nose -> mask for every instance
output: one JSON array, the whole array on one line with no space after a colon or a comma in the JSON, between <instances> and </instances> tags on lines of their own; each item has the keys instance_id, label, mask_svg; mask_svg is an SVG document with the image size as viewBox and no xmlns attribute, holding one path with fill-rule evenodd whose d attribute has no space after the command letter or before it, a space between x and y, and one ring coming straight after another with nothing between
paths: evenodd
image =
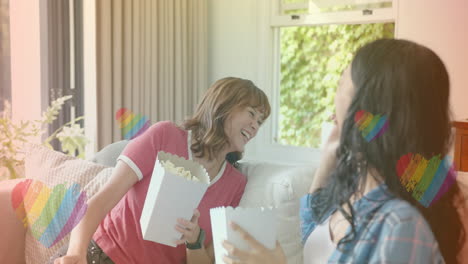
<instances>
[{"instance_id":1,"label":"nose","mask_svg":"<svg viewBox=\"0 0 468 264\"><path fill-rule=\"evenodd\" d=\"M258 120L259 122L258 118L252 118L251 123L251 127L254 133L255 136L257 132L259 128Z\"/></svg>"}]
</instances>

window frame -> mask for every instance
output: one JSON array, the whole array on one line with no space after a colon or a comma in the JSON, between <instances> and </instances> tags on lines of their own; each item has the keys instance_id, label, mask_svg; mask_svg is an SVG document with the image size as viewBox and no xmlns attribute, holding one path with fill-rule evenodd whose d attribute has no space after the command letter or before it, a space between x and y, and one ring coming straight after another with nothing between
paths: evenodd
<instances>
[{"instance_id":1,"label":"window frame","mask_svg":"<svg viewBox=\"0 0 468 264\"><path fill-rule=\"evenodd\" d=\"M299 26L311 26L335 24L357 24L386 23L390 22L395 23L395 36L398 36L398 0L393 0L391 8L383 8L373 9L372 15L367 15L360 11L345 11L333 13L309 14L300 14L298 19L293 19L291 15L280 15L281 0L272 1L264 0L259 3L258 26L259 36L258 34L257 50L259 55L257 64L258 78L260 87L264 87L264 91L270 99L272 111L269 119L260 131L253 145L248 148L246 159L265 160L276 162L295 163L299 164L306 163L318 163L320 158L320 149L316 148L305 147L286 145L280 144L277 140L279 133L279 118L280 76L280 28L284 27Z\"/></svg>"}]
</instances>

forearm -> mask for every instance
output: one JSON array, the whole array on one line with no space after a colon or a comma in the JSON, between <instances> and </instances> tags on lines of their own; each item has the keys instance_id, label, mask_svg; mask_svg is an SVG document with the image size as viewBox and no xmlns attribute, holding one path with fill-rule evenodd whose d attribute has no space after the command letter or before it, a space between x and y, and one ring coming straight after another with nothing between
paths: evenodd
<instances>
[{"instance_id":1,"label":"forearm","mask_svg":"<svg viewBox=\"0 0 468 264\"><path fill-rule=\"evenodd\" d=\"M69 246L67 253L69 255L85 255L88 246L100 222L101 222L108 210L104 210L97 200L92 198L88 204L87 211L81 221L71 233L70 241Z\"/></svg>"},{"instance_id":2,"label":"forearm","mask_svg":"<svg viewBox=\"0 0 468 264\"><path fill-rule=\"evenodd\" d=\"M313 180L310 189L309 188L309 193L313 193L314 192L318 189L324 187L332 171L335 167L335 163L327 161L328 160L323 160L315 172Z\"/></svg>"},{"instance_id":3,"label":"forearm","mask_svg":"<svg viewBox=\"0 0 468 264\"><path fill-rule=\"evenodd\" d=\"M187 255L187 264L211 264L215 262L210 258L210 257L205 247L203 247L203 248L195 250L186 249Z\"/></svg>"},{"instance_id":4,"label":"forearm","mask_svg":"<svg viewBox=\"0 0 468 264\"><path fill-rule=\"evenodd\" d=\"M336 153L339 146L340 133L338 128L336 125L332 130L332 131L322 151L320 164L315 173L312 184L309 190L309 193L314 193L316 190L325 186L331 174L336 167L337 163Z\"/></svg>"},{"instance_id":5,"label":"forearm","mask_svg":"<svg viewBox=\"0 0 468 264\"><path fill-rule=\"evenodd\" d=\"M121 199L125 194L137 181L137 176L124 162L119 161L110 179L100 191L88 201L88 208L83 218L72 232L68 251L67 255L81 255L86 254L86 250L89 243L99 224L105 216Z\"/></svg>"}]
</instances>

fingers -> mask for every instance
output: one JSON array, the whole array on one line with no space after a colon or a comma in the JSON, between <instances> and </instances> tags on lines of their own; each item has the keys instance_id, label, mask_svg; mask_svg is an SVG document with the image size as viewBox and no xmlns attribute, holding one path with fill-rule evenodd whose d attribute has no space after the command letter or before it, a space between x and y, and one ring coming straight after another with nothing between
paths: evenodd
<instances>
[{"instance_id":1,"label":"fingers","mask_svg":"<svg viewBox=\"0 0 468 264\"><path fill-rule=\"evenodd\" d=\"M62 264L67 263L66 260L67 256L63 256L65 257L61 257L54 260L54 264Z\"/></svg>"},{"instance_id":2,"label":"fingers","mask_svg":"<svg viewBox=\"0 0 468 264\"><path fill-rule=\"evenodd\" d=\"M232 244L227 241L223 241L222 245L227 251L228 255L224 256L223 257L224 262L229 264L246 263L252 264L275 263L286 263L286 258L282 249L278 241L276 243L276 248L273 250L267 249L247 232L238 225L231 222L230 225L233 230L239 233L239 234L249 245L251 249L244 250L237 248Z\"/></svg>"},{"instance_id":3,"label":"fingers","mask_svg":"<svg viewBox=\"0 0 468 264\"><path fill-rule=\"evenodd\" d=\"M196 209L195 208L194 213L190 221L191 222L196 224L197 226L198 224L198 220L200 216L200 213L198 209Z\"/></svg>"},{"instance_id":4,"label":"fingers","mask_svg":"<svg viewBox=\"0 0 468 264\"><path fill-rule=\"evenodd\" d=\"M174 241L175 244L178 245L185 244L185 239L182 239Z\"/></svg>"},{"instance_id":5,"label":"fingers","mask_svg":"<svg viewBox=\"0 0 468 264\"><path fill-rule=\"evenodd\" d=\"M178 219L177 222L179 225L187 230L191 230L195 229L198 225L198 223L196 223L189 221L185 219Z\"/></svg>"},{"instance_id":6,"label":"fingers","mask_svg":"<svg viewBox=\"0 0 468 264\"><path fill-rule=\"evenodd\" d=\"M190 243L194 243L197 239L199 235L200 229L197 224L188 221L183 219L179 219L178 222L179 224L175 226L175 230L182 234L183 235L181 239L176 242L178 244L183 243L186 241Z\"/></svg>"},{"instance_id":7,"label":"fingers","mask_svg":"<svg viewBox=\"0 0 468 264\"><path fill-rule=\"evenodd\" d=\"M200 213L198 209L195 209L192 217L190 221L181 218L177 219L177 223L179 223L175 226L175 230L176 230L183 235L181 239L179 240L174 241L177 245L185 243L186 241L190 243L191 243L196 240L199 234L200 230L199 226L198 225L198 220L200 216Z\"/></svg>"},{"instance_id":8,"label":"fingers","mask_svg":"<svg viewBox=\"0 0 468 264\"><path fill-rule=\"evenodd\" d=\"M239 261L244 261L248 259L250 255L250 253L248 252L237 248L233 245L227 241L223 241L223 246L227 251L229 255L224 257L226 259L228 259L228 261L225 260L226 263L242 263Z\"/></svg>"},{"instance_id":9,"label":"fingers","mask_svg":"<svg viewBox=\"0 0 468 264\"><path fill-rule=\"evenodd\" d=\"M223 259L224 263L229 264L241 264L245 262L238 260L236 260L235 259L228 257L230 256L223 256Z\"/></svg>"},{"instance_id":10,"label":"fingers","mask_svg":"<svg viewBox=\"0 0 468 264\"><path fill-rule=\"evenodd\" d=\"M253 249L261 250L265 250L265 247L254 238L247 232L234 222L230 222L230 225L232 229L240 234L242 239L246 241Z\"/></svg>"},{"instance_id":11,"label":"fingers","mask_svg":"<svg viewBox=\"0 0 468 264\"><path fill-rule=\"evenodd\" d=\"M176 225L175 228L175 230L182 234L182 237L178 240L177 240L173 242L177 245L184 244L186 241L189 236L190 238L190 231L178 225Z\"/></svg>"},{"instance_id":12,"label":"fingers","mask_svg":"<svg viewBox=\"0 0 468 264\"><path fill-rule=\"evenodd\" d=\"M200 216L200 213L198 209L194 209L194 213L190 221L189 221L185 219L180 218L177 220L179 224L185 227L185 228L192 229L196 228L198 225L198 220Z\"/></svg>"},{"instance_id":13,"label":"fingers","mask_svg":"<svg viewBox=\"0 0 468 264\"><path fill-rule=\"evenodd\" d=\"M175 230L182 234L182 238L180 240L184 242L186 241L191 242L196 241L196 240L198 236L199 229L195 228L190 230L186 228L184 228L178 225L176 225L175 228Z\"/></svg>"},{"instance_id":14,"label":"fingers","mask_svg":"<svg viewBox=\"0 0 468 264\"><path fill-rule=\"evenodd\" d=\"M187 236L188 235L191 233L191 230L188 229L180 226L181 225L176 225L175 228L177 231L183 235Z\"/></svg>"},{"instance_id":15,"label":"fingers","mask_svg":"<svg viewBox=\"0 0 468 264\"><path fill-rule=\"evenodd\" d=\"M58 264L73 263L78 263L78 261L75 257L71 256L65 256L58 258L54 260L54 264Z\"/></svg>"}]
</instances>

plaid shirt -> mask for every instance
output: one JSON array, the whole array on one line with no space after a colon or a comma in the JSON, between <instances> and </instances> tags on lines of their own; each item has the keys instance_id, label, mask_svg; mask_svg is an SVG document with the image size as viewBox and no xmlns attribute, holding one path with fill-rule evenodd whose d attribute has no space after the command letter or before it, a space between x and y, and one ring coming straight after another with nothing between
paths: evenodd
<instances>
[{"instance_id":1,"label":"plaid shirt","mask_svg":"<svg viewBox=\"0 0 468 264\"><path fill-rule=\"evenodd\" d=\"M428 224L420 213L408 203L389 194L386 185L382 184L354 203L356 235L353 241L345 244L342 251L335 249L327 263L445 263L438 248L437 242ZM308 194L301 198L301 207L300 211L301 219L302 239L304 243L317 224L321 224L311 210L312 201L318 196L314 194ZM323 219L327 219L335 210L331 210ZM352 231L349 226L347 233Z\"/></svg>"}]
</instances>

